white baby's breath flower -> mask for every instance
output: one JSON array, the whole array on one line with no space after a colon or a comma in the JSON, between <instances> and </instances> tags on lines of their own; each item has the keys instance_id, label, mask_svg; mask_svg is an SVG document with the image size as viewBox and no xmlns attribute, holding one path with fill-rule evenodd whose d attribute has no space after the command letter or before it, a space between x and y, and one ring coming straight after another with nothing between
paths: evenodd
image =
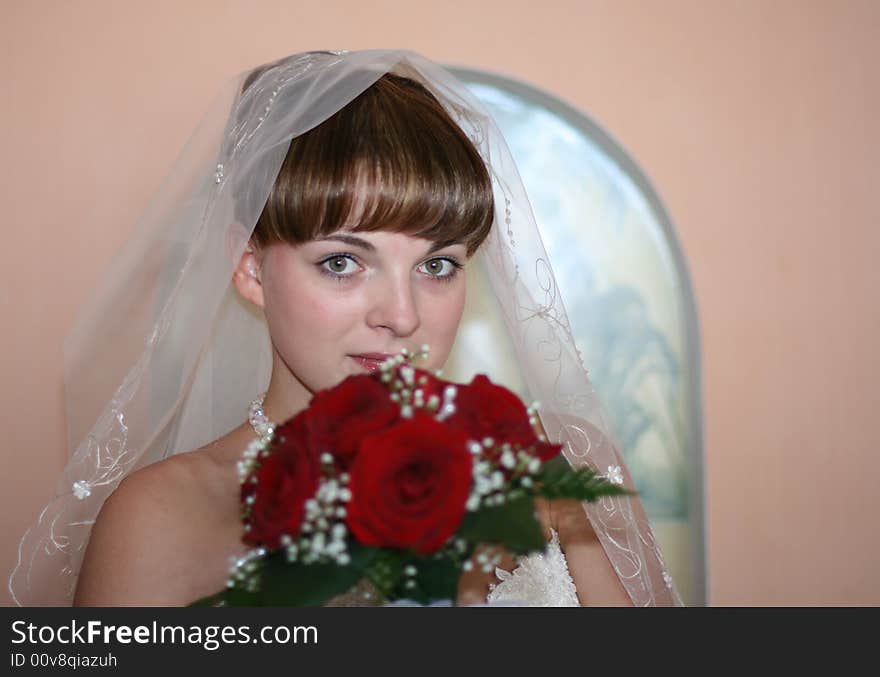
<instances>
[{"instance_id":1,"label":"white baby's breath flower","mask_svg":"<svg viewBox=\"0 0 880 677\"><path fill-rule=\"evenodd\" d=\"M617 485L622 485L624 481L622 471L620 466L616 465L612 465L608 467L607 478L610 483Z\"/></svg>"}]
</instances>

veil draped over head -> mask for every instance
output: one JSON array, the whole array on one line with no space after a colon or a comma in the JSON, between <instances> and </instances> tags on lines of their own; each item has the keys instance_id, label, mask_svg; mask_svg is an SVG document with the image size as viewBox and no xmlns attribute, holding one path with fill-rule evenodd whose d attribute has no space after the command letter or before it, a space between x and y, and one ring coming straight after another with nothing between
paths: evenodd
<instances>
[{"instance_id":1,"label":"veil draped over head","mask_svg":"<svg viewBox=\"0 0 880 677\"><path fill-rule=\"evenodd\" d=\"M539 415L550 440L564 445L564 454L573 466L589 465L611 479L633 487L610 426L583 366L524 187L499 129L474 96L447 71L412 51L371 50L359 52L312 52L294 55L235 77L219 95L178 160L65 343L65 372L70 458L51 501L22 539L9 586L14 600L21 605L63 605L71 602L89 533L102 504L126 475L171 455L195 449L219 437L242 422L249 403L268 386L271 364L271 347L264 317L241 301L230 280L275 181L291 141L333 115L389 71L419 81L433 93L474 144L489 169L495 200L495 222L475 261L490 283L504 329L495 339L512 347L524 397L540 402ZM636 605L681 604L639 499L622 496L583 506L621 582ZM466 365L470 357L456 346L452 358Z\"/></svg>"}]
</instances>

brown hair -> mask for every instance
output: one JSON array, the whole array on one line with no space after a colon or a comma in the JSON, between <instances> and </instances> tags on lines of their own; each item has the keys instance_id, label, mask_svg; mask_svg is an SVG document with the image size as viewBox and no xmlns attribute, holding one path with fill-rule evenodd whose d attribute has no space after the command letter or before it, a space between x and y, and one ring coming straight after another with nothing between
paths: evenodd
<instances>
[{"instance_id":1,"label":"brown hair","mask_svg":"<svg viewBox=\"0 0 880 677\"><path fill-rule=\"evenodd\" d=\"M489 233L494 216L493 191L487 168L473 144L434 96L423 85L411 79L387 73L355 99L317 127L293 139L273 187L254 230L253 240L261 247L277 242L302 243L344 228L354 231L384 230L404 233L438 242L466 244L468 257L473 254Z\"/></svg>"}]
</instances>

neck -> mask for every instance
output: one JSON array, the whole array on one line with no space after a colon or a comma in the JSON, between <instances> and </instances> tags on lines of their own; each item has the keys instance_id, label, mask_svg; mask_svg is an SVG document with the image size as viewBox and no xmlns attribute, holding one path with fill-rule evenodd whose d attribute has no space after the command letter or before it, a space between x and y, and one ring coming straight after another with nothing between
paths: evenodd
<instances>
[{"instance_id":1,"label":"neck","mask_svg":"<svg viewBox=\"0 0 880 677\"><path fill-rule=\"evenodd\" d=\"M311 392L292 374L278 354L273 349L273 365L271 378L263 403L263 412L273 423L280 424L306 408L312 396Z\"/></svg>"}]
</instances>

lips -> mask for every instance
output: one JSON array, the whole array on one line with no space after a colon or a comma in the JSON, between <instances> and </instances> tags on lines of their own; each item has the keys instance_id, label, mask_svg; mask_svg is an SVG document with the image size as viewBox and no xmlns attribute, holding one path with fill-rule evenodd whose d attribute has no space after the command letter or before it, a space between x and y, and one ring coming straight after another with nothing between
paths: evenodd
<instances>
[{"instance_id":1,"label":"lips","mask_svg":"<svg viewBox=\"0 0 880 677\"><path fill-rule=\"evenodd\" d=\"M378 370L381 364L388 359L395 356L394 354L378 353L368 353L364 354L354 355L350 356L356 363L366 370L371 373Z\"/></svg>"}]
</instances>

